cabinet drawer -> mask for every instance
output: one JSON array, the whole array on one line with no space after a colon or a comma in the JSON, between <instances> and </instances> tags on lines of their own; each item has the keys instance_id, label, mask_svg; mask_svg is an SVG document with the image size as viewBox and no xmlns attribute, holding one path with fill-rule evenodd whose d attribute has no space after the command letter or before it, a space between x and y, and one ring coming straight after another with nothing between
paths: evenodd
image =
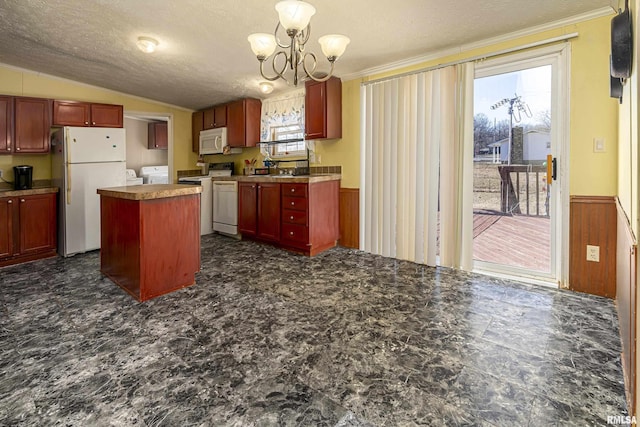
<instances>
[{"instance_id":1,"label":"cabinet drawer","mask_svg":"<svg viewBox=\"0 0 640 427\"><path fill-rule=\"evenodd\" d=\"M299 197L307 197L307 190L308 186L307 184L294 183L282 184L282 196Z\"/></svg>"},{"instance_id":2,"label":"cabinet drawer","mask_svg":"<svg viewBox=\"0 0 640 427\"><path fill-rule=\"evenodd\" d=\"M294 210L284 209L282 215L282 222L285 223L303 225L307 225L307 211L298 211Z\"/></svg>"},{"instance_id":3,"label":"cabinet drawer","mask_svg":"<svg viewBox=\"0 0 640 427\"><path fill-rule=\"evenodd\" d=\"M306 212L307 208L307 199L305 198L285 196L283 192L282 203L282 210L288 209L302 211Z\"/></svg>"},{"instance_id":4,"label":"cabinet drawer","mask_svg":"<svg viewBox=\"0 0 640 427\"><path fill-rule=\"evenodd\" d=\"M281 240L294 242L304 244L308 244L308 228L303 225L290 224L284 223L281 229Z\"/></svg>"}]
</instances>

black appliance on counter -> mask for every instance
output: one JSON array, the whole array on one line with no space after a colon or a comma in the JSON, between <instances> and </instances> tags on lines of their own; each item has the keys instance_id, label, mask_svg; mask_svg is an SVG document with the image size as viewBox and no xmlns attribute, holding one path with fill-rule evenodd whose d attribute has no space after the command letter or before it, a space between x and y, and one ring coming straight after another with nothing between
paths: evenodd
<instances>
[{"instance_id":1,"label":"black appliance on counter","mask_svg":"<svg viewBox=\"0 0 640 427\"><path fill-rule=\"evenodd\" d=\"M14 190L20 190L31 189L32 185L33 167L29 165L21 165L13 167L14 173Z\"/></svg>"}]
</instances>

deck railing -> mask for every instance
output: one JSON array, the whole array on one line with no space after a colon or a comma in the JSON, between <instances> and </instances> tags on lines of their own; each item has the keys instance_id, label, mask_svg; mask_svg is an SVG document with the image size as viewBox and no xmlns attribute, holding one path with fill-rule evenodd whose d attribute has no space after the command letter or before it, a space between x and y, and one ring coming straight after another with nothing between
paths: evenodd
<instances>
[{"instance_id":1,"label":"deck railing","mask_svg":"<svg viewBox=\"0 0 640 427\"><path fill-rule=\"evenodd\" d=\"M538 216L549 217L549 196L548 187L546 183L546 176L547 170L545 165L502 165L497 167L501 180L501 212L509 214L518 214L530 216Z\"/></svg>"}]
</instances>

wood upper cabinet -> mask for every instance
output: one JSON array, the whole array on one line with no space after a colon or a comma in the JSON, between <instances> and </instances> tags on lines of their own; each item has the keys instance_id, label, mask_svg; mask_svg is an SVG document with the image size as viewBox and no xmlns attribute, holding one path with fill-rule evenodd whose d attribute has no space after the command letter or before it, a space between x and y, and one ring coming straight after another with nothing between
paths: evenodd
<instances>
[{"instance_id":1,"label":"wood upper cabinet","mask_svg":"<svg viewBox=\"0 0 640 427\"><path fill-rule=\"evenodd\" d=\"M55 100L53 103L53 126L67 126L86 127L90 126L99 127L106 127L123 128L123 105L91 103L74 101L67 101Z\"/></svg>"},{"instance_id":2,"label":"wood upper cabinet","mask_svg":"<svg viewBox=\"0 0 640 427\"><path fill-rule=\"evenodd\" d=\"M261 100L251 98L247 98L229 103L227 107L227 142L230 147L254 147L260 141L260 128Z\"/></svg>"},{"instance_id":3,"label":"wood upper cabinet","mask_svg":"<svg viewBox=\"0 0 640 427\"><path fill-rule=\"evenodd\" d=\"M0 241L0 266L3 266L55 255L57 242L57 210L56 206L57 198L57 193L42 194L0 198L0 233L2 237Z\"/></svg>"},{"instance_id":4,"label":"wood upper cabinet","mask_svg":"<svg viewBox=\"0 0 640 427\"><path fill-rule=\"evenodd\" d=\"M210 108L203 111L203 129L212 129L227 126L227 104L222 104Z\"/></svg>"},{"instance_id":5,"label":"wood upper cabinet","mask_svg":"<svg viewBox=\"0 0 640 427\"><path fill-rule=\"evenodd\" d=\"M280 184L276 183L264 183L240 182L238 186L238 227L241 234L246 237L256 237L260 239L277 242L280 238Z\"/></svg>"},{"instance_id":6,"label":"wood upper cabinet","mask_svg":"<svg viewBox=\"0 0 640 427\"><path fill-rule=\"evenodd\" d=\"M100 127L104 127L123 128L123 105L101 104L92 103L90 106L91 112L91 126Z\"/></svg>"},{"instance_id":7,"label":"wood upper cabinet","mask_svg":"<svg viewBox=\"0 0 640 427\"><path fill-rule=\"evenodd\" d=\"M0 154L5 153L10 153L12 150L12 141L13 119L13 97L7 96L0 96Z\"/></svg>"},{"instance_id":8,"label":"wood upper cabinet","mask_svg":"<svg viewBox=\"0 0 640 427\"><path fill-rule=\"evenodd\" d=\"M167 122L150 122L148 125L148 149L168 149L168 126Z\"/></svg>"},{"instance_id":9,"label":"wood upper cabinet","mask_svg":"<svg viewBox=\"0 0 640 427\"><path fill-rule=\"evenodd\" d=\"M14 140L13 150L15 154L24 153L48 153L50 145L51 111L51 100L38 98L14 97Z\"/></svg>"},{"instance_id":10,"label":"wood upper cabinet","mask_svg":"<svg viewBox=\"0 0 640 427\"><path fill-rule=\"evenodd\" d=\"M192 151L199 154L199 139L200 131L204 129L204 112L201 111L192 113Z\"/></svg>"},{"instance_id":11,"label":"wood upper cabinet","mask_svg":"<svg viewBox=\"0 0 640 427\"><path fill-rule=\"evenodd\" d=\"M334 139L342 137L342 100L341 79L332 77L324 82L318 82L311 80L305 81L305 139Z\"/></svg>"}]
</instances>

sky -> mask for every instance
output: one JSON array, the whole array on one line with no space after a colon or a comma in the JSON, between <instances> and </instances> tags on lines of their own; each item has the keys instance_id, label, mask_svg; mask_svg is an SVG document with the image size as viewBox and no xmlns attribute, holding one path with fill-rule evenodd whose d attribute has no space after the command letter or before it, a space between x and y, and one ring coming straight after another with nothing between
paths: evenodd
<instances>
[{"instance_id":1,"label":"sky","mask_svg":"<svg viewBox=\"0 0 640 427\"><path fill-rule=\"evenodd\" d=\"M540 112L550 110L551 100L551 64L540 67L475 79L474 90L474 115L483 113L492 121L509 120L508 103L494 110L489 108L504 98L514 98L516 94L530 107L532 118L527 118L525 114L521 114L521 124L536 124ZM518 124L514 118L514 125Z\"/></svg>"}]
</instances>

